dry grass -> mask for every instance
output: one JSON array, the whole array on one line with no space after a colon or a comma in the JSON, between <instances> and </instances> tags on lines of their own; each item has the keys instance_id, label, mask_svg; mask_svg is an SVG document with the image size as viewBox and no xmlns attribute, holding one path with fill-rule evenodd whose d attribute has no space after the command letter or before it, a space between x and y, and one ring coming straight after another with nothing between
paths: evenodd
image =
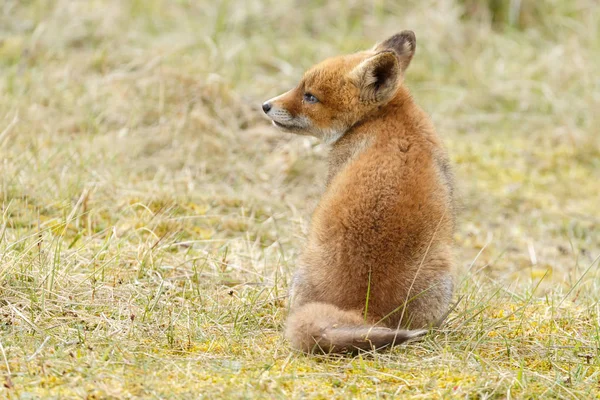
<instances>
[{"instance_id":1,"label":"dry grass","mask_svg":"<svg viewBox=\"0 0 600 400\"><path fill-rule=\"evenodd\" d=\"M523 26L492 30L489 16L465 13L461 1L408 1L398 5L381 1L301 1L32 0L4 0L0 6L0 320L1 398L384 398L398 395L404 398L576 398L600 396L600 275L598 271L600 167L600 8L595 0L548 1L525 14ZM341 359L310 358L291 352L280 334L285 315L287 283L324 180L326 148L312 140L282 135L271 128L258 111L260 102L290 87L305 68L326 56L363 48L405 27L416 31L419 44L407 81L419 103L431 114L454 159L463 205L457 238L458 294L464 298L444 329L417 343L383 354Z\"/></svg>"}]
</instances>

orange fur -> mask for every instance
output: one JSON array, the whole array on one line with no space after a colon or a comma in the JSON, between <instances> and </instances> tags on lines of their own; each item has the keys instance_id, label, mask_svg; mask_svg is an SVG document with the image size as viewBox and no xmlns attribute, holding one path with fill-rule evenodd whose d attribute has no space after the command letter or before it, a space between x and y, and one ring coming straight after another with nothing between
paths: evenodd
<instances>
[{"instance_id":1,"label":"orange fur","mask_svg":"<svg viewBox=\"0 0 600 400\"><path fill-rule=\"evenodd\" d=\"M413 32L405 31L390 38L369 51L328 59L307 71L299 85L290 91L265 103L264 110L282 130L317 136L331 144L327 188L313 215L308 243L300 258L292 284L291 312L287 324L286 334L294 347L307 352L315 351L336 352L390 346L421 335L421 329L436 325L448 310L453 290L451 250L454 219L453 182L447 155L428 117L414 102L403 82L405 72L415 51L416 42Z\"/></svg>"}]
</instances>

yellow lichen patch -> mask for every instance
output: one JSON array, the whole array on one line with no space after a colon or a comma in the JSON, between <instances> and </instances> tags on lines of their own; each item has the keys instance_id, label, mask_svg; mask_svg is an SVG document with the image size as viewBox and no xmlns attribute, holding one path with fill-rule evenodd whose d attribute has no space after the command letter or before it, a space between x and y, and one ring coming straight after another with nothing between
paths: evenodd
<instances>
[{"instance_id":1,"label":"yellow lichen patch","mask_svg":"<svg viewBox=\"0 0 600 400\"><path fill-rule=\"evenodd\" d=\"M210 229L204 228L199 226L195 226L192 228L192 232L197 239L203 239L201 240L209 239L213 236L214 232Z\"/></svg>"},{"instance_id":2,"label":"yellow lichen patch","mask_svg":"<svg viewBox=\"0 0 600 400\"><path fill-rule=\"evenodd\" d=\"M210 208L207 204L199 204L190 202L185 205L185 206L189 211L195 215L205 215Z\"/></svg>"}]
</instances>

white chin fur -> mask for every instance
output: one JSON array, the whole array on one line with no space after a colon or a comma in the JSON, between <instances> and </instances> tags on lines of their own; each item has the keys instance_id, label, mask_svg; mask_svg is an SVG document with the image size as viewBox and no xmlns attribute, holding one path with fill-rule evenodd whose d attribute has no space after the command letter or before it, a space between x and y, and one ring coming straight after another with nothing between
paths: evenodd
<instances>
[{"instance_id":1,"label":"white chin fur","mask_svg":"<svg viewBox=\"0 0 600 400\"><path fill-rule=\"evenodd\" d=\"M331 145L338 141L343 136L345 132L344 130L332 129L326 129L314 131L311 127L311 122L309 118L303 115L301 115L293 118L287 110L275 108L267 114L272 120L272 124L279 129L285 131L289 131L301 134L308 134L313 135L319 138L326 144Z\"/></svg>"},{"instance_id":2,"label":"white chin fur","mask_svg":"<svg viewBox=\"0 0 600 400\"><path fill-rule=\"evenodd\" d=\"M273 120L272 123L272 125L281 130L287 131L295 128L295 126L291 125L287 125Z\"/></svg>"}]
</instances>

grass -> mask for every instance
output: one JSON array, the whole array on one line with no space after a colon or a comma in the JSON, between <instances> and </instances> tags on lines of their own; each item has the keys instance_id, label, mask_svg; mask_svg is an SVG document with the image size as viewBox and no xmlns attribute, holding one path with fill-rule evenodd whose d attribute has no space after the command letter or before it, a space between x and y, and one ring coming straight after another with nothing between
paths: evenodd
<instances>
[{"instance_id":1,"label":"grass","mask_svg":"<svg viewBox=\"0 0 600 400\"><path fill-rule=\"evenodd\" d=\"M580 398L600 396L600 212L600 118L600 9L594 0L531 2L512 2L505 25L464 1L345 1L209 2L142 0L6 0L0 6L0 364L2 398L445 398ZM457 298L463 298L445 327L419 342L385 353L348 358L307 357L291 352L281 333L286 314L286 287L325 178L327 148L311 139L284 135L271 128L258 109L261 102L293 86L305 68L327 56L367 47L402 29L414 29L419 45L406 79L417 101L430 113L453 158L462 206L456 238Z\"/></svg>"}]
</instances>

